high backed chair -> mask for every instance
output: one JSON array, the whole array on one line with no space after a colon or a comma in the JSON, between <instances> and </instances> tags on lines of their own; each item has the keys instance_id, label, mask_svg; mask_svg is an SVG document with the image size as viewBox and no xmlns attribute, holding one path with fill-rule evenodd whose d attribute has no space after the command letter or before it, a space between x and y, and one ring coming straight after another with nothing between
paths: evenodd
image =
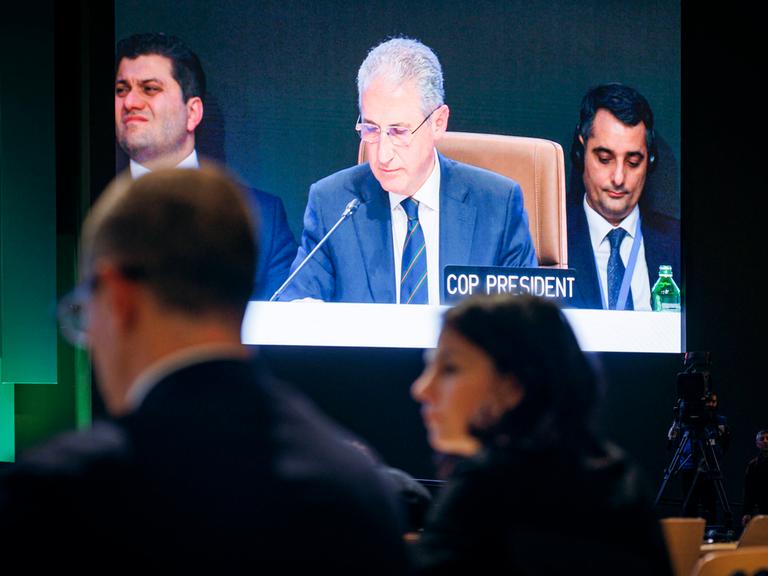
<instances>
[{"instance_id":1,"label":"high backed chair","mask_svg":"<svg viewBox=\"0 0 768 576\"><path fill-rule=\"evenodd\" d=\"M754 576L768 572L768 546L753 546L734 550L709 553L698 561L691 576L731 576L737 574L747 576Z\"/></svg>"},{"instance_id":2,"label":"high backed chair","mask_svg":"<svg viewBox=\"0 0 768 576\"><path fill-rule=\"evenodd\" d=\"M738 548L753 546L768 546L768 515L757 515L752 518L745 527L738 541Z\"/></svg>"},{"instance_id":3,"label":"high backed chair","mask_svg":"<svg viewBox=\"0 0 768 576\"><path fill-rule=\"evenodd\" d=\"M704 518L665 518L660 521L674 575L679 576L690 576L692 570L699 558L706 522Z\"/></svg>"},{"instance_id":4,"label":"high backed chair","mask_svg":"<svg viewBox=\"0 0 768 576\"><path fill-rule=\"evenodd\" d=\"M495 172L513 179L522 187L531 235L540 266L567 267L567 244L565 198L565 174L563 150L558 143L543 139L490 134L446 132L438 145L438 150L446 157ZM367 162L365 144L361 141L357 163Z\"/></svg>"}]
</instances>

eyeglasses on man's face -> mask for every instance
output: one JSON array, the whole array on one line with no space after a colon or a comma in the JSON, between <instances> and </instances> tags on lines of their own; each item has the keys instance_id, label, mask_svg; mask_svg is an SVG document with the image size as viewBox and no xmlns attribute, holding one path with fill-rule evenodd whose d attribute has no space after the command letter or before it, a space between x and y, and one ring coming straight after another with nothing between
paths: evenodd
<instances>
[{"instance_id":1,"label":"eyeglasses on man's face","mask_svg":"<svg viewBox=\"0 0 768 576\"><path fill-rule=\"evenodd\" d=\"M88 335L90 320L88 306L101 281L98 273L90 273L70 292L61 299L57 307L57 317L61 333L68 342L76 346L84 348L88 347ZM118 267L120 275L129 280L140 281L147 278L147 273L143 266L137 265L122 265Z\"/></svg>"},{"instance_id":2,"label":"eyeglasses on man's face","mask_svg":"<svg viewBox=\"0 0 768 576\"><path fill-rule=\"evenodd\" d=\"M87 347L89 322L88 303L98 286L98 276L92 275L86 278L71 291L61 299L57 307L57 317L60 330L65 339L73 345L83 348Z\"/></svg>"},{"instance_id":3,"label":"eyeglasses on man's face","mask_svg":"<svg viewBox=\"0 0 768 576\"><path fill-rule=\"evenodd\" d=\"M422 122L414 130L401 126L390 126L383 128L375 124L364 122L358 117L355 129L359 133L361 140L367 143L376 143L380 141L382 130L389 137L390 141L394 146L405 147L409 146L415 134L442 105L441 104L426 116Z\"/></svg>"}]
</instances>

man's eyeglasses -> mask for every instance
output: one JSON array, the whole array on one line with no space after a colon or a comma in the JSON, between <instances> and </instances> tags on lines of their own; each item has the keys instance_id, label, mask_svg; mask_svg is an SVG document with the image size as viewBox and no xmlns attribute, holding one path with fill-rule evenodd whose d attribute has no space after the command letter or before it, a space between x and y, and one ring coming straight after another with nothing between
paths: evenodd
<instances>
[{"instance_id":1,"label":"man's eyeglasses","mask_svg":"<svg viewBox=\"0 0 768 576\"><path fill-rule=\"evenodd\" d=\"M401 126L389 126L383 129L385 134L389 137L390 141L394 146L405 147L409 146L413 138L413 136L442 105L441 104L426 116L422 122L414 130ZM362 140L367 143L377 143L381 139L382 127L371 123L362 122L359 116L355 128Z\"/></svg>"},{"instance_id":2,"label":"man's eyeglasses","mask_svg":"<svg viewBox=\"0 0 768 576\"><path fill-rule=\"evenodd\" d=\"M57 317L61 333L67 341L76 346L86 348L88 343L88 332L90 319L88 312L88 303L99 286L100 278L98 274L91 273L70 292L61 299L57 307ZM130 280L137 281L144 279L147 275L144 267L135 265L123 265L119 267L121 275Z\"/></svg>"},{"instance_id":3,"label":"man's eyeglasses","mask_svg":"<svg viewBox=\"0 0 768 576\"><path fill-rule=\"evenodd\" d=\"M85 348L87 344L87 336L89 320L87 305L93 293L98 288L98 276L89 276L61 299L57 307L57 317L61 333L67 341L76 346Z\"/></svg>"}]
</instances>

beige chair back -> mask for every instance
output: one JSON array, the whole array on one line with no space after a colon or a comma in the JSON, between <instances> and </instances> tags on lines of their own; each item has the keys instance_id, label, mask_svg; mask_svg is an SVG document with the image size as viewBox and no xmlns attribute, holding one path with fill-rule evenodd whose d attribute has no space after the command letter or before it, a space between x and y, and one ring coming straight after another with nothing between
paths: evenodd
<instances>
[{"instance_id":1,"label":"beige chair back","mask_svg":"<svg viewBox=\"0 0 768 576\"><path fill-rule=\"evenodd\" d=\"M539 263L543 266L567 267L567 239L565 201L565 174L563 150L559 144L550 140L502 135L455 132L446 132L438 146L438 150L444 155L454 160L489 170L513 179L521 186L529 221L529 227ZM361 141L357 163L363 163L367 161L365 144Z\"/></svg>"},{"instance_id":2,"label":"beige chair back","mask_svg":"<svg viewBox=\"0 0 768 576\"><path fill-rule=\"evenodd\" d=\"M768 546L768 515L757 515L752 518L745 527L739 539L738 544L739 548L754 546Z\"/></svg>"},{"instance_id":3,"label":"beige chair back","mask_svg":"<svg viewBox=\"0 0 768 576\"><path fill-rule=\"evenodd\" d=\"M692 572L692 576L730 576L738 571L748 576L753 576L759 571L768 570L768 546L752 546L735 550L709 553L699 560Z\"/></svg>"},{"instance_id":4,"label":"beige chair back","mask_svg":"<svg viewBox=\"0 0 768 576\"><path fill-rule=\"evenodd\" d=\"M699 558L705 527L705 518L665 518L661 520L661 525L673 570L674 576L690 576L691 572Z\"/></svg>"}]
</instances>

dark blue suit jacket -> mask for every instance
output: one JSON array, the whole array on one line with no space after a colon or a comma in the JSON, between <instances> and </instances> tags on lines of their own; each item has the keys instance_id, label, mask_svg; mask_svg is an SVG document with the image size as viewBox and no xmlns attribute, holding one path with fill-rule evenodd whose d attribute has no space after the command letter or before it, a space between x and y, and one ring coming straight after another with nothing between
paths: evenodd
<instances>
[{"instance_id":1,"label":"dark blue suit jacket","mask_svg":"<svg viewBox=\"0 0 768 576\"><path fill-rule=\"evenodd\" d=\"M572 306L580 308L601 309L602 303L597 276L597 269L592 249L588 225L582 202L584 198L580 196L577 202L574 198L569 204L567 213L568 227L568 266L576 271L576 281ZM680 221L655 212L641 210L641 225L650 285L651 289L658 278L659 265L671 264L673 272L673 277L677 285L681 286L680 277Z\"/></svg>"},{"instance_id":2,"label":"dark blue suit jacket","mask_svg":"<svg viewBox=\"0 0 768 576\"><path fill-rule=\"evenodd\" d=\"M0 537L6 548L23 559L28 570L78 564L84 573L102 573L108 565L124 573L148 568L176 573L236 573L270 567L284 574L403 574L406 561L398 516L391 493L364 453L350 445L342 432L303 399L246 361L218 360L190 366L168 376L151 389L139 408L128 416L78 433L65 435L22 459L0 477Z\"/></svg>"},{"instance_id":3,"label":"dark blue suit jacket","mask_svg":"<svg viewBox=\"0 0 768 576\"><path fill-rule=\"evenodd\" d=\"M343 170L325 178L312 185L304 218L304 229L298 252L292 268L296 267L335 223L350 200L357 198L361 203L357 212L340 226L325 245L301 271L280 299L285 300L307 297L317 298L326 301L394 303L396 294L390 204L388 194L381 187L367 163ZM440 188L440 233L439 246L440 270L449 265L536 266L537 262L529 231L522 193L518 184L500 175L451 160L439 155L441 173Z\"/></svg>"},{"instance_id":4,"label":"dark blue suit jacket","mask_svg":"<svg viewBox=\"0 0 768 576\"><path fill-rule=\"evenodd\" d=\"M278 197L257 189L245 188L252 213L257 217L259 226L259 256L255 289L252 298L258 300L268 300L287 277L290 270L291 264L296 255L297 245L287 221L286 213L282 200Z\"/></svg>"}]
</instances>

